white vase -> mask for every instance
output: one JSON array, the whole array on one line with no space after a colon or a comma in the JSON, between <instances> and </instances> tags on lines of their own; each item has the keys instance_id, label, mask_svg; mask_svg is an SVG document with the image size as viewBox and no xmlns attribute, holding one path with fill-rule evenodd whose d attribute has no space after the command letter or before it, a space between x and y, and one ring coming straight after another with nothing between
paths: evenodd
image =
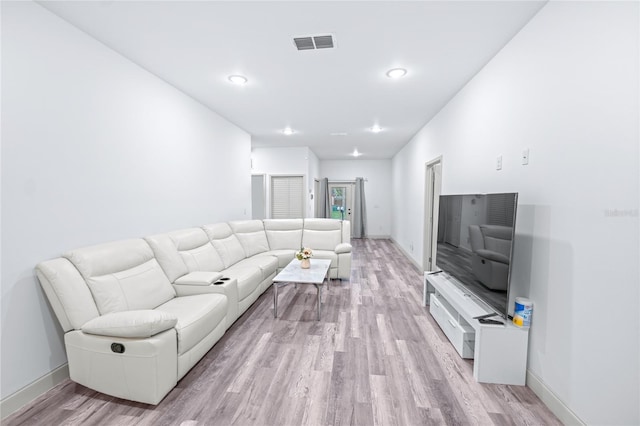
<instances>
[{"instance_id":1,"label":"white vase","mask_svg":"<svg viewBox=\"0 0 640 426\"><path fill-rule=\"evenodd\" d=\"M302 269L309 269L311 265L310 264L310 259L303 259L300 261L300 265Z\"/></svg>"}]
</instances>

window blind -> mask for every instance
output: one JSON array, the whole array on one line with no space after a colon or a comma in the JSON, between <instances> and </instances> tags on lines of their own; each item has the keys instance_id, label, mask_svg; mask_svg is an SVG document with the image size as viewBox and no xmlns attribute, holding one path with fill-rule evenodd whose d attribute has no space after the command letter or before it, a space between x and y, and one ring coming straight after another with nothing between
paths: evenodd
<instances>
[{"instance_id":1,"label":"window blind","mask_svg":"<svg viewBox=\"0 0 640 426\"><path fill-rule=\"evenodd\" d=\"M275 219L298 218L304 217L304 201L303 180L303 176L271 176L271 218Z\"/></svg>"},{"instance_id":2,"label":"window blind","mask_svg":"<svg viewBox=\"0 0 640 426\"><path fill-rule=\"evenodd\" d=\"M488 224L494 225L513 226L514 206L514 194L504 193L506 194L487 194L487 210Z\"/></svg>"}]
</instances>

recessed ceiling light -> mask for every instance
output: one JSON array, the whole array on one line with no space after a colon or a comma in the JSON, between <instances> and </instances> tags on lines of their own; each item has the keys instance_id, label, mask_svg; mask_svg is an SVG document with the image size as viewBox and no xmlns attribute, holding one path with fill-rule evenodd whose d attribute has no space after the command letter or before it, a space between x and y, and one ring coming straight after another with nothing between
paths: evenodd
<instances>
[{"instance_id":1,"label":"recessed ceiling light","mask_svg":"<svg viewBox=\"0 0 640 426\"><path fill-rule=\"evenodd\" d=\"M395 68L390 70L385 74L390 78L400 78L406 75L407 71L406 69L402 68Z\"/></svg>"},{"instance_id":2,"label":"recessed ceiling light","mask_svg":"<svg viewBox=\"0 0 640 426\"><path fill-rule=\"evenodd\" d=\"M333 132L335 133L330 133L330 136L346 136L349 134L345 132Z\"/></svg>"},{"instance_id":3,"label":"recessed ceiling light","mask_svg":"<svg viewBox=\"0 0 640 426\"><path fill-rule=\"evenodd\" d=\"M374 125L371 129L372 132L374 133L378 133L382 131L382 128L378 125Z\"/></svg>"},{"instance_id":4,"label":"recessed ceiling light","mask_svg":"<svg viewBox=\"0 0 640 426\"><path fill-rule=\"evenodd\" d=\"M283 134L288 135L292 135L294 132L294 130L289 127L284 128L283 131L282 130Z\"/></svg>"},{"instance_id":5,"label":"recessed ceiling light","mask_svg":"<svg viewBox=\"0 0 640 426\"><path fill-rule=\"evenodd\" d=\"M358 157L362 155L360 152L359 153L356 147L351 155L354 157Z\"/></svg>"},{"instance_id":6,"label":"recessed ceiling light","mask_svg":"<svg viewBox=\"0 0 640 426\"><path fill-rule=\"evenodd\" d=\"M239 85L244 85L248 80L247 78L241 75L230 75L228 78L229 81L234 84Z\"/></svg>"}]
</instances>

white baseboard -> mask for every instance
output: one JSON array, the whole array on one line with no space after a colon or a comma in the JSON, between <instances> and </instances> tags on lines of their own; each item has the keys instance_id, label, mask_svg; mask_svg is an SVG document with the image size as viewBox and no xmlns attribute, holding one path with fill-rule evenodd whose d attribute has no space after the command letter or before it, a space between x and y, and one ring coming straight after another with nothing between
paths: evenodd
<instances>
[{"instance_id":1,"label":"white baseboard","mask_svg":"<svg viewBox=\"0 0 640 426\"><path fill-rule=\"evenodd\" d=\"M549 389L546 384L541 381L536 375L527 370L526 380L526 384L564 425L578 425L582 426L586 424Z\"/></svg>"},{"instance_id":2,"label":"white baseboard","mask_svg":"<svg viewBox=\"0 0 640 426\"><path fill-rule=\"evenodd\" d=\"M366 235L366 238L373 239L390 239L392 238L388 235Z\"/></svg>"},{"instance_id":3,"label":"white baseboard","mask_svg":"<svg viewBox=\"0 0 640 426\"><path fill-rule=\"evenodd\" d=\"M423 266L414 260L410 254L392 237L390 237L390 239L393 243L405 256L419 271L423 271Z\"/></svg>"},{"instance_id":4,"label":"white baseboard","mask_svg":"<svg viewBox=\"0 0 640 426\"><path fill-rule=\"evenodd\" d=\"M4 419L13 413L17 411L63 381L69 378L69 372L68 365L66 363L9 396L0 401L0 418Z\"/></svg>"}]
</instances>

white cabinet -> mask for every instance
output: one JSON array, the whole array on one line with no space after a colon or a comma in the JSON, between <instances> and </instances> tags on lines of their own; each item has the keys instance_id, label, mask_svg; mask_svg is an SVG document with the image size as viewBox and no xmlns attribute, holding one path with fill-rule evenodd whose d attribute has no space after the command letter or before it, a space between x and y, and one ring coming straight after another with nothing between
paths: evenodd
<instances>
[{"instance_id":1,"label":"white cabinet","mask_svg":"<svg viewBox=\"0 0 640 426\"><path fill-rule=\"evenodd\" d=\"M475 335L475 331L468 323L449 307L447 302L438 294L432 293L430 296L430 312L437 322L458 353L463 358L469 358L473 359L474 355Z\"/></svg>"},{"instance_id":2,"label":"white cabinet","mask_svg":"<svg viewBox=\"0 0 640 426\"><path fill-rule=\"evenodd\" d=\"M525 385L528 342L528 329L521 329L508 322L502 325L481 324L475 317L493 312L467 292L451 277L442 272L437 274L424 273L424 301L430 300L430 312L461 357L474 359L474 377L478 382L519 385Z\"/></svg>"}]
</instances>

